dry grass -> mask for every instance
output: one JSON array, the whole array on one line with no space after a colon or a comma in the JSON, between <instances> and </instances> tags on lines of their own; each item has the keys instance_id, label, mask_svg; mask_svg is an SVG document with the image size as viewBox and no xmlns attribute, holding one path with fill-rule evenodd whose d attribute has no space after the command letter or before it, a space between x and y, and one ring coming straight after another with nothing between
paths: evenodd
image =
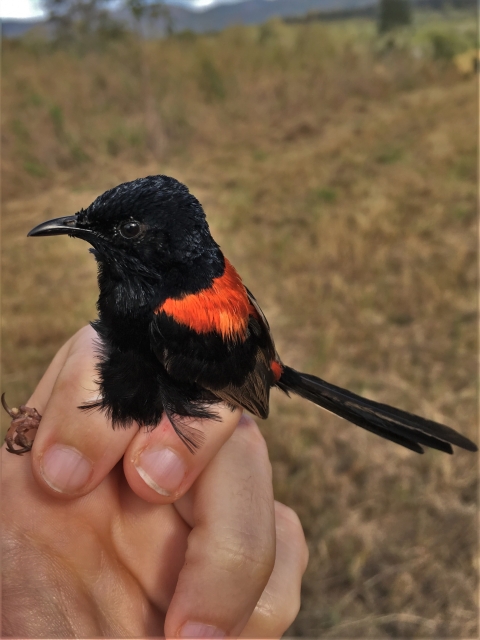
<instances>
[{"instance_id":1,"label":"dry grass","mask_svg":"<svg viewBox=\"0 0 480 640\"><path fill-rule=\"evenodd\" d=\"M218 36L150 43L120 42L81 58L62 52L50 52L40 43L6 47L4 54L4 220L3 387L12 403L25 399L56 349L77 328L95 316L95 268L84 244L67 239L26 240L25 231L44 218L74 212L103 190L123 180L157 172L169 173L186 182L204 204L214 233L268 314L283 358L288 363L369 396L450 424L475 438L477 358L476 80L460 76L450 62L415 52L428 30L402 34L401 49L386 50L369 24L287 26L274 24L258 29L232 29ZM290 635L337 637L478 637L477 610L476 457L468 453L414 455L302 402L273 395L271 418L262 427L271 451L277 498L293 506L301 516L312 554L304 585L303 607ZM469 32L469 24L459 23L457 33Z\"/></svg>"}]
</instances>

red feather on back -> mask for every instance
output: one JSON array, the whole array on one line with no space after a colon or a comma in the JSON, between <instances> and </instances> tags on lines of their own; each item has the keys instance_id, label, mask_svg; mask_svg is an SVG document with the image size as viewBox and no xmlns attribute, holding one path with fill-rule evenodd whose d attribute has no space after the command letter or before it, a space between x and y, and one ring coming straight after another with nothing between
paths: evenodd
<instances>
[{"instance_id":1,"label":"red feather on back","mask_svg":"<svg viewBox=\"0 0 480 640\"><path fill-rule=\"evenodd\" d=\"M190 294L180 299L169 298L156 309L156 313L163 312L179 323L187 326L198 333L214 332L219 334L225 339L242 340L246 339L249 315L257 315L248 298L247 293L239 275L229 261L225 258L225 270L222 275L214 279L210 287L194 294Z\"/></svg>"}]
</instances>

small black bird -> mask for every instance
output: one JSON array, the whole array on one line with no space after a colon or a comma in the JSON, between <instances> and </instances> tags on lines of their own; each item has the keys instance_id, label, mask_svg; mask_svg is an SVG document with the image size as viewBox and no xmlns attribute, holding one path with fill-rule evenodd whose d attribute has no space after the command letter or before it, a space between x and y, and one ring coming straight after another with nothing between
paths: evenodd
<instances>
[{"instance_id":1,"label":"small black bird","mask_svg":"<svg viewBox=\"0 0 480 640\"><path fill-rule=\"evenodd\" d=\"M359 426L416 452L423 453L422 444L452 454L451 443L471 451L478 450L474 443L451 428L367 399L308 374L301 373L283 364L275 348L268 323L257 302L211 236L202 206L182 183L160 174L124 183L98 197L88 208L74 215L44 222L30 231L29 236L69 235L89 241L98 264L98 320L92 323L100 338L98 369L101 399L82 408L103 410L116 426L128 427L133 421L152 429L166 413L179 436L192 453L201 443L201 433L189 426L188 417L215 419L214 404L222 401L233 407L242 407L262 419L268 416L270 387L277 387L286 393L293 392Z\"/></svg>"}]
</instances>

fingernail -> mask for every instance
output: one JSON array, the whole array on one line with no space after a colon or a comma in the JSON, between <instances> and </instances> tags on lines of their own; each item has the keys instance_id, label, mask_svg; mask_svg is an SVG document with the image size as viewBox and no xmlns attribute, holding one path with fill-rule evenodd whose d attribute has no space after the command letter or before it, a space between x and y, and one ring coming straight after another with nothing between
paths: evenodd
<instances>
[{"instance_id":1,"label":"fingernail","mask_svg":"<svg viewBox=\"0 0 480 640\"><path fill-rule=\"evenodd\" d=\"M75 493L85 486L92 472L92 463L74 448L61 445L54 445L45 452L42 461L41 468L43 477L49 486L55 490L64 493Z\"/></svg>"},{"instance_id":2,"label":"fingernail","mask_svg":"<svg viewBox=\"0 0 480 640\"><path fill-rule=\"evenodd\" d=\"M146 483L159 494L165 496L169 496L177 490L183 479L186 473L186 468L183 462L171 449L165 448L155 450L145 449L134 463L139 474Z\"/></svg>"},{"instance_id":3,"label":"fingernail","mask_svg":"<svg viewBox=\"0 0 480 640\"><path fill-rule=\"evenodd\" d=\"M206 638L217 639L226 638L226 634L215 626L192 622L187 622L181 627L178 638Z\"/></svg>"}]
</instances>

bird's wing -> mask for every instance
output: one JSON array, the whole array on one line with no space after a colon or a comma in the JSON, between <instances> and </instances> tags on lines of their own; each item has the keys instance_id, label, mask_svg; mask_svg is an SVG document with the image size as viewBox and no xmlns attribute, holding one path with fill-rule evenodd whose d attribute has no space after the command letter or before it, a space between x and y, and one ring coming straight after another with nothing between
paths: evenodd
<instances>
[{"instance_id":1,"label":"bird's wing","mask_svg":"<svg viewBox=\"0 0 480 640\"><path fill-rule=\"evenodd\" d=\"M150 332L152 349L171 377L182 382L196 383L226 403L244 408L261 418L268 417L269 389L277 381L276 370L271 368L277 357L266 318L251 293L244 288L245 301L236 302L234 310L231 305L212 304L211 294L206 299L210 306L208 310L211 318L210 331L203 322L201 331L183 321L180 306L164 305L154 313ZM245 326L244 332L233 338L219 331L222 326ZM201 296L196 300L187 300L189 307L201 304Z\"/></svg>"},{"instance_id":2,"label":"bird's wing","mask_svg":"<svg viewBox=\"0 0 480 640\"><path fill-rule=\"evenodd\" d=\"M275 381L271 366L272 361L269 350L261 347L257 346L254 352L252 366L251 370L247 372L241 384L237 384L233 381L220 386L216 384L212 385L207 377L200 378L196 381L210 391L216 396L228 404L241 407L249 411L253 414L264 419L268 416L269 408L269 392L271 387Z\"/></svg>"}]
</instances>

